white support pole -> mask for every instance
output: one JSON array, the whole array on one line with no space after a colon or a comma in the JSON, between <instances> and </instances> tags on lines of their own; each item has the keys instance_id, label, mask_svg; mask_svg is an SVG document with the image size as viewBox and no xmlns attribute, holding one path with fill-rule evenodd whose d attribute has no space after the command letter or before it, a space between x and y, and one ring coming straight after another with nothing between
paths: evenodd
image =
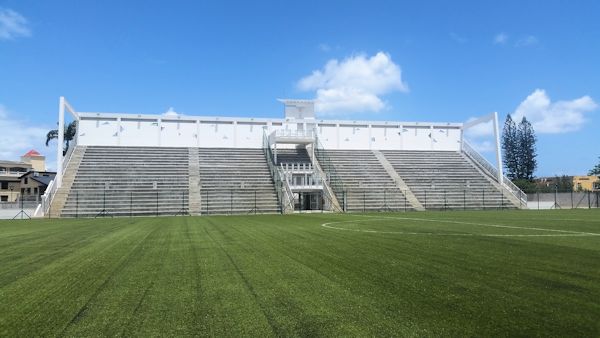
<instances>
[{"instance_id":1,"label":"white support pole","mask_svg":"<svg viewBox=\"0 0 600 338\"><path fill-rule=\"evenodd\" d=\"M57 156L57 169L56 167L57 172L55 180L58 188L60 188L62 184L63 168L63 154L64 132L64 122L65 102L65 98L61 96L59 100L58 128Z\"/></svg>"},{"instance_id":2,"label":"white support pole","mask_svg":"<svg viewBox=\"0 0 600 338\"><path fill-rule=\"evenodd\" d=\"M501 152L500 135L499 130L498 113L494 111L493 116L493 125L496 145L495 149L496 153L497 168L498 174L498 181L502 186L503 182L503 170Z\"/></svg>"}]
</instances>

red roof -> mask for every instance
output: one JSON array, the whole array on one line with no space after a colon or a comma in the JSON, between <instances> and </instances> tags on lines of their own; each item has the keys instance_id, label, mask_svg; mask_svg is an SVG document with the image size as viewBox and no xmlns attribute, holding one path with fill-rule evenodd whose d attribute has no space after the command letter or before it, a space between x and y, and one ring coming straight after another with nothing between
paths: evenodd
<instances>
[{"instance_id":1,"label":"red roof","mask_svg":"<svg viewBox=\"0 0 600 338\"><path fill-rule=\"evenodd\" d=\"M38 156L42 156L39 152L33 149L29 151L24 155L22 156L24 157L29 157Z\"/></svg>"}]
</instances>

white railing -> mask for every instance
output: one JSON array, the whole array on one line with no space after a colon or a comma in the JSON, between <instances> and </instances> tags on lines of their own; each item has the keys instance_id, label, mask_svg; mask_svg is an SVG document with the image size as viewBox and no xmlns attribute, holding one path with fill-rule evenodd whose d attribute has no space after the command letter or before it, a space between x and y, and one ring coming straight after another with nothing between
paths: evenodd
<instances>
[{"instance_id":1,"label":"white railing","mask_svg":"<svg viewBox=\"0 0 600 338\"><path fill-rule=\"evenodd\" d=\"M282 211L282 213L286 213L287 210L293 211L294 207L293 194L287 182L284 178L284 174L282 169L278 167L274 164L274 160L269 141L267 140L266 131L263 135L263 150L265 154L269 169L273 178L278 198Z\"/></svg>"},{"instance_id":2,"label":"white railing","mask_svg":"<svg viewBox=\"0 0 600 338\"><path fill-rule=\"evenodd\" d=\"M311 163L281 163L280 166L283 170L285 172L304 173L309 172L309 173L314 171L314 169Z\"/></svg>"},{"instance_id":3,"label":"white railing","mask_svg":"<svg viewBox=\"0 0 600 338\"><path fill-rule=\"evenodd\" d=\"M314 130L293 130L279 129L277 130L276 130L271 133L271 137L276 136L274 137L291 138L308 138L312 139L316 136Z\"/></svg>"},{"instance_id":4,"label":"white railing","mask_svg":"<svg viewBox=\"0 0 600 338\"><path fill-rule=\"evenodd\" d=\"M282 171L288 185L294 189L323 189L323 181L322 177L318 174L313 172L314 173L308 173L297 175L295 175L291 172Z\"/></svg>"},{"instance_id":5,"label":"white railing","mask_svg":"<svg viewBox=\"0 0 600 338\"><path fill-rule=\"evenodd\" d=\"M282 186L284 190L283 199L284 202L288 210L293 212L294 208L294 200L293 196L294 196L289 183L287 180L282 180ZM278 169L280 178L281 177L283 177L283 172L279 169Z\"/></svg>"},{"instance_id":6,"label":"white railing","mask_svg":"<svg viewBox=\"0 0 600 338\"><path fill-rule=\"evenodd\" d=\"M498 172L497 168L470 146L469 143L463 140L462 148L463 152L492 177L498 182ZM505 176L503 176L503 187L505 188L515 196L520 201L521 205L527 205L527 195L508 178Z\"/></svg>"},{"instance_id":7,"label":"white railing","mask_svg":"<svg viewBox=\"0 0 600 338\"><path fill-rule=\"evenodd\" d=\"M42 217L49 214L50 209L53 198L57 190L56 179L53 179L48 185L44 193L41 197L41 203L36 210L34 214L35 217Z\"/></svg>"}]
</instances>

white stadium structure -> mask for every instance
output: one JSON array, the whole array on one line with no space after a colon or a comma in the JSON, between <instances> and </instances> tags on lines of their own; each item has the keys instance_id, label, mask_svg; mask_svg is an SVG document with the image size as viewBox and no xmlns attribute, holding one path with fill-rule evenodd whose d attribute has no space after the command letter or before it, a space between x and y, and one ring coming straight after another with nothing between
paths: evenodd
<instances>
[{"instance_id":1,"label":"white stadium structure","mask_svg":"<svg viewBox=\"0 0 600 338\"><path fill-rule=\"evenodd\" d=\"M283 100L285 116L279 119L184 116L171 111L158 115L76 112L62 96L59 105L59 131L65 127L65 113L77 122L77 132L65 154L59 146L57 150L57 176L48 188L36 211L35 216L58 217L230 214L251 213L286 213L312 210L339 212L525 208L526 196L501 173L497 113L466 123L324 120L315 118L313 100ZM491 164L465 141L465 129L493 120L496 148L496 165ZM63 144L63 135L59 133L59 144Z\"/></svg>"}]
</instances>

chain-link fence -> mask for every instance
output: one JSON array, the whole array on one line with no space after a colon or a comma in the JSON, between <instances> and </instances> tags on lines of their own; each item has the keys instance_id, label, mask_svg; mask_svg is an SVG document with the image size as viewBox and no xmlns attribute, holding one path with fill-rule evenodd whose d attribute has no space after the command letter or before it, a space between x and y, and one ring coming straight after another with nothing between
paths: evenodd
<instances>
[{"instance_id":1,"label":"chain-link fence","mask_svg":"<svg viewBox=\"0 0 600 338\"><path fill-rule=\"evenodd\" d=\"M584 191L579 192L575 191L565 192L560 192L557 191L553 192L537 192L528 194L528 208L533 210L554 209L583 209L600 208L600 192Z\"/></svg>"},{"instance_id":2,"label":"chain-link fence","mask_svg":"<svg viewBox=\"0 0 600 338\"><path fill-rule=\"evenodd\" d=\"M30 219L34 212L38 204L35 200L31 200L25 197L21 194L17 200L13 202L0 202L0 219Z\"/></svg>"}]
</instances>

